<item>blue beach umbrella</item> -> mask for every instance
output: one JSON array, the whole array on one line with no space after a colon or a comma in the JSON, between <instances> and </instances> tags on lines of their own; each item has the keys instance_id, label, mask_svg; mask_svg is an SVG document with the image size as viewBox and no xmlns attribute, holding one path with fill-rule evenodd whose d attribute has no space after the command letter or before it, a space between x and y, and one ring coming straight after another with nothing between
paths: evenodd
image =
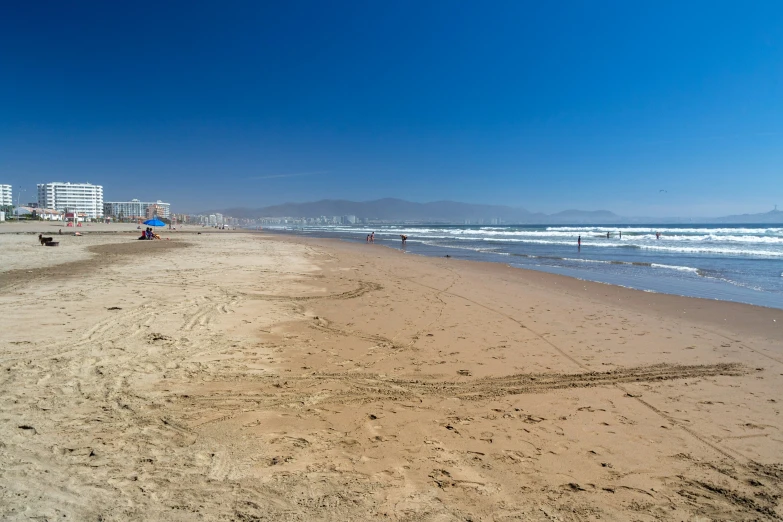
<instances>
[{"instance_id":1,"label":"blue beach umbrella","mask_svg":"<svg viewBox=\"0 0 783 522\"><path fill-rule=\"evenodd\" d=\"M143 224L156 227L161 227L165 226L165 223L160 220L156 218L155 218L143 222Z\"/></svg>"}]
</instances>

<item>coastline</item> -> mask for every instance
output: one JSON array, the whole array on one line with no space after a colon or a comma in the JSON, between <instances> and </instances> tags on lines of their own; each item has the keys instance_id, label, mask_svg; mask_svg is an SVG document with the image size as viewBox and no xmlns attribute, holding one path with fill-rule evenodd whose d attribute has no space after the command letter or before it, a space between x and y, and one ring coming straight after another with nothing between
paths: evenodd
<instances>
[{"instance_id":1,"label":"coastline","mask_svg":"<svg viewBox=\"0 0 783 522\"><path fill-rule=\"evenodd\" d=\"M407 255L393 249L336 240L237 231L230 233L168 235L172 241L148 242L91 233L62 245L69 258L85 251L83 267L63 278L62 258L46 257L39 268L17 272L0 297L7 312L0 320L0 407L7 419L0 428L0 517L11 520L44 517L182 520L197 518L363 520L369 518L449 520L515 518L534 520L776 519L781 516L783 438L779 399L783 386L783 311L749 305L650 293L492 263ZM46 251L31 244L11 254L23 258Z\"/></svg>"},{"instance_id":2,"label":"coastline","mask_svg":"<svg viewBox=\"0 0 783 522\"><path fill-rule=\"evenodd\" d=\"M445 263L437 266L459 265L478 272L486 271L510 278L515 278L514 282L534 285L541 290L563 292L580 297L586 291L590 298L607 305L616 305L618 301L624 306L674 319L687 315L689 320L699 321L712 326L737 331L747 335L758 335L783 336L783 310L774 308L744 303L645 291L608 283L589 281L566 275L513 266L498 262L468 260L452 258L445 259L411 254L415 257ZM322 245L352 253L363 252L365 248L382 249L392 255L410 255L388 245L368 245L331 238L311 238L274 232L273 237L282 237L287 242Z\"/></svg>"},{"instance_id":3,"label":"coastline","mask_svg":"<svg viewBox=\"0 0 783 522\"><path fill-rule=\"evenodd\" d=\"M577 248L577 233L604 230L604 227L555 227L511 225L502 227L444 227L432 226L410 227L398 226L380 227L375 243L397 246L401 243L398 233L409 234L406 250L410 253L432 257L443 257L448 254L453 258L496 262L527 269L569 276L584 280L616 285L651 292L736 302L783 309L783 280L780 276L779 256L783 255L779 228L725 228L665 229L671 235L659 240L656 235L648 234L654 228L626 229L621 240L616 232L612 237L583 236L581 248ZM338 238L342 240L365 243L363 234L372 228L344 227L316 227L299 231L271 228L272 232L300 235L306 237Z\"/></svg>"}]
</instances>

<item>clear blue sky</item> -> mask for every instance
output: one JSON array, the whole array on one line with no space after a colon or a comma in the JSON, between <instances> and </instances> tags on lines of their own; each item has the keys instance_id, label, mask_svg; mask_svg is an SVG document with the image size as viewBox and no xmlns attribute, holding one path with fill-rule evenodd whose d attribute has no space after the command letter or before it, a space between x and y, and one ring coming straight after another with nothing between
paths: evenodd
<instances>
[{"instance_id":1,"label":"clear blue sky","mask_svg":"<svg viewBox=\"0 0 783 522\"><path fill-rule=\"evenodd\" d=\"M366 200L392 196L421 202L444 199L513 205L547 213L570 208L611 210L626 215L706 216L770 210L776 202L783 208L783 1L455 2L394 1L319 2L100 2L3 2L0 18L0 182L27 188L23 199L33 200L37 181L86 181L104 185L106 200L161 198L183 211L335 198Z\"/></svg>"}]
</instances>

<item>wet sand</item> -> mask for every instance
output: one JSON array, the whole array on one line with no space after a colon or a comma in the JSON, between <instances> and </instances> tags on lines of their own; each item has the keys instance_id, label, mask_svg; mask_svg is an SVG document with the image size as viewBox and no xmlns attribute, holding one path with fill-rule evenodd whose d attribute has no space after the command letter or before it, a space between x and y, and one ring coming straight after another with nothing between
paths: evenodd
<instances>
[{"instance_id":1,"label":"wet sand","mask_svg":"<svg viewBox=\"0 0 783 522\"><path fill-rule=\"evenodd\" d=\"M59 248L37 247L33 236L0 235L0 354L0 518L4 520L367 520L778 520L783 514L783 423L779 417L783 385L783 311L745 305L652 294L493 264L418 257L380 246L248 233L216 234L170 234L170 241L146 242L106 233L64 238Z\"/></svg>"}]
</instances>

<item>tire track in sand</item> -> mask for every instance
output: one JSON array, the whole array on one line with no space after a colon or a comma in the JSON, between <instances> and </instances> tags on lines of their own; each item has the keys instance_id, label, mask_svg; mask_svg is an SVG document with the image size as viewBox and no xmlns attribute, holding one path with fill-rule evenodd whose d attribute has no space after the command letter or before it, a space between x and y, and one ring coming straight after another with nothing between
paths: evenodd
<instances>
[{"instance_id":1,"label":"tire track in sand","mask_svg":"<svg viewBox=\"0 0 783 522\"><path fill-rule=\"evenodd\" d=\"M448 295L465 300L511 321L530 332L548 345L559 354L580 368L587 371L588 367L582 362L555 344L539 332L531 328L520 320L506 313L452 291L431 286L409 278L403 278L412 283L436 291L440 295ZM622 380L611 384L621 391L672 424L678 427L719 454L739 463L737 456L731 453L728 449L708 440L707 438L681 422L657 408L648 402L630 393L622 385ZM738 454L740 458L755 465L759 464L744 455ZM445 268L456 275L453 269L447 267ZM454 287L453 282L448 288Z\"/></svg>"},{"instance_id":2,"label":"tire track in sand","mask_svg":"<svg viewBox=\"0 0 783 522\"><path fill-rule=\"evenodd\" d=\"M604 372L588 372L576 374L519 374L497 377L489 377L468 381L435 381L386 378L378 375L354 373L336 374L317 373L303 376L268 376L260 379L258 392L246 394L211 392L209 397L189 394L188 399L198 402L207 401L250 401L280 406L303 401L312 402L314 396L319 395L318 403L365 403L383 400L417 400L425 397L444 398L458 398L462 400L475 401L490 399L504 396L547 392L555 390L619 385L623 383L656 382L681 379L744 375L748 371L742 366L737 364L681 365L660 364L651 366L627 368Z\"/></svg>"},{"instance_id":3,"label":"tire track in sand","mask_svg":"<svg viewBox=\"0 0 783 522\"><path fill-rule=\"evenodd\" d=\"M365 281L358 281L359 287L355 289L336 294L305 296L292 296L248 293L241 293L242 297L247 299L277 301L287 301L296 302L316 300L331 299L341 300L358 298L372 291L382 290L383 286L377 283Z\"/></svg>"}]
</instances>

